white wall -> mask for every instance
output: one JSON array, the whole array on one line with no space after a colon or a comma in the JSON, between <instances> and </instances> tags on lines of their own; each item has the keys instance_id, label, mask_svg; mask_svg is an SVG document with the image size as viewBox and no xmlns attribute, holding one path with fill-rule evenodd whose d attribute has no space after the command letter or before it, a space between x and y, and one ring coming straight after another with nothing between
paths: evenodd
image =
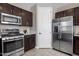
<instances>
[{"instance_id":1,"label":"white wall","mask_svg":"<svg viewBox=\"0 0 79 59\"><path fill-rule=\"evenodd\" d=\"M31 10L33 14L33 20L32 18L33 22L33 26L31 27L30 28L30 32L32 33L36 33L36 6L33 6L31 9Z\"/></svg>"},{"instance_id":2,"label":"white wall","mask_svg":"<svg viewBox=\"0 0 79 59\"><path fill-rule=\"evenodd\" d=\"M52 7L43 7L37 6L37 12L36 10L37 15L36 19L37 18L36 26L37 24L37 33L35 34L37 34L36 47L37 48L52 48L51 43L52 45L52 39L51 35L52 35L51 29L51 25L52 15ZM41 29L41 33L43 30L43 33L40 37L39 32ZM45 30L47 33L45 35ZM50 12L50 10L51 10L51 11Z\"/></svg>"}]
</instances>

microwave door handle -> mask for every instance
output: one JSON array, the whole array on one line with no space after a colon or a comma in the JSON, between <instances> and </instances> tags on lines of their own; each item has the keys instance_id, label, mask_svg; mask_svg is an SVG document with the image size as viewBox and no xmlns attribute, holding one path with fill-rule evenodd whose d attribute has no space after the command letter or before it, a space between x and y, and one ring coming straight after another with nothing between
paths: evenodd
<instances>
[{"instance_id":1,"label":"microwave door handle","mask_svg":"<svg viewBox=\"0 0 79 59\"><path fill-rule=\"evenodd\" d=\"M59 39L62 40L62 32L60 26L59 27Z\"/></svg>"},{"instance_id":2,"label":"microwave door handle","mask_svg":"<svg viewBox=\"0 0 79 59\"><path fill-rule=\"evenodd\" d=\"M20 25L22 25L22 19L20 17L20 21L19 19L20 22Z\"/></svg>"},{"instance_id":3,"label":"microwave door handle","mask_svg":"<svg viewBox=\"0 0 79 59\"><path fill-rule=\"evenodd\" d=\"M18 24L21 25L22 21L20 17L18 20Z\"/></svg>"}]
</instances>

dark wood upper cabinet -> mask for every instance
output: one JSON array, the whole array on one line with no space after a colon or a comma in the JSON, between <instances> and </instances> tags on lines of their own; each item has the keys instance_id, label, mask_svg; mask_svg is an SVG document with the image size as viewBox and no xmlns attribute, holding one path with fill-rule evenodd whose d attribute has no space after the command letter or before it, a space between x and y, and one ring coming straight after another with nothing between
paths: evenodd
<instances>
[{"instance_id":1,"label":"dark wood upper cabinet","mask_svg":"<svg viewBox=\"0 0 79 59\"><path fill-rule=\"evenodd\" d=\"M20 16L22 15L22 9L21 9L17 7L13 6L13 15Z\"/></svg>"},{"instance_id":2,"label":"dark wood upper cabinet","mask_svg":"<svg viewBox=\"0 0 79 59\"><path fill-rule=\"evenodd\" d=\"M79 25L79 7L75 7L77 8L74 8L74 25Z\"/></svg>"},{"instance_id":3,"label":"dark wood upper cabinet","mask_svg":"<svg viewBox=\"0 0 79 59\"><path fill-rule=\"evenodd\" d=\"M23 17L22 18L22 26L32 26L32 12L27 11L17 7L6 3L0 3L0 13L5 13L14 15L19 16Z\"/></svg>"},{"instance_id":4,"label":"dark wood upper cabinet","mask_svg":"<svg viewBox=\"0 0 79 59\"><path fill-rule=\"evenodd\" d=\"M27 22L29 22L25 25L29 26L32 26L32 12L27 12Z\"/></svg>"},{"instance_id":5,"label":"dark wood upper cabinet","mask_svg":"<svg viewBox=\"0 0 79 59\"><path fill-rule=\"evenodd\" d=\"M75 14L74 12L75 16L79 16L79 7L75 7L77 8L74 8L74 9Z\"/></svg>"},{"instance_id":6,"label":"dark wood upper cabinet","mask_svg":"<svg viewBox=\"0 0 79 59\"><path fill-rule=\"evenodd\" d=\"M22 16L21 14L22 18L22 26L26 26L27 20L26 11L24 10L22 10Z\"/></svg>"},{"instance_id":7,"label":"dark wood upper cabinet","mask_svg":"<svg viewBox=\"0 0 79 59\"><path fill-rule=\"evenodd\" d=\"M73 16L73 21L74 25L79 25L79 16Z\"/></svg>"},{"instance_id":8,"label":"dark wood upper cabinet","mask_svg":"<svg viewBox=\"0 0 79 59\"><path fill-rule=\"evenodd\" d=\"M14 15L19 16L21 16L22 9L19 8L9 4L5 3L0 3L0 12L1 12Z\"/></svg>"},{"instance_id":9,"label":"dark wood upper cabinet","mask_svg":"<svg viewBox=\"0 0 79 59\"><path fill-rule=\"evenodd\" d=\"M32 26L32 12L27 12L29 11L22 10L22 26Z\"/></svg>"},{"instance_id":10,"label":"dark wood upper cabinet","mask_svg":"<svg viewBox=\"0 0 79 59\"><path fill-rule=\"evenodd\" d=\"M0 3L0 13L3 13L12 14L12 8L13 10L12 6L6 3Z\"/></svg>"},{"instance_id":11,"label":"dark wood upper cabinet","mask_svg":"<svg viewBox=\"0 0 79 59\"><path fill-rule=\"evenodd\" d=\"M4 4L2 3L0 3L0 13L3 12L4 8L3 7Z\"/></svg>"},{"instance_id":12,"label":"dark wood upper cabinet","mask_svg":"<svg viewBox=\"0 0 79 59\"><path fill-rule=\"evenodd\" d=\"M55 18L57 18L69 16L73 16L73 24L75 25L79 25L79 7L75 7L75 8L68 9L60 12L58 12L55 14Z\"/></svg>"},{"instance_id":13,"label":"dark wood upper cabinet","mask_svg":"<svg viewBox=\"0 0 79 59\"><path fill-rule=\"evenodd\" d=\"M64 16L74 16L74 8L70 9L64 11Z\"/></svg>"},{"instance_id":14,"label":"dark wood upper cabinet","mask_svg":"<svg viewBox=\"0 0 79 59\"><path fill-rule=\"evenodd\" d=\"M4 4L3 5L3 12L8 14L12 14L13 12L13 6L6 3Z\"/></svg>"},{"instance_id":15,"label":"dark wood upper cabinet","mask_svg":"<svg viewBox=\"0 0 79 59\"><path fill-rule=\"evenodd\" d=\"M55 18L58 18L68 16L74 16L74 8L70 9L69 9L62 11L58 12L55 14Z\"/></svg>"},{"instance_id":16,"label":"dark wood upper cabinet","mask_svg":"<svg viewBox=\"0 0 79 59\"><path fill-rule=\"evenodd\" d=\"M64 11L59 12L55 13L55 18L65 17L64 16Z\"/></svg>"}]
</instances>

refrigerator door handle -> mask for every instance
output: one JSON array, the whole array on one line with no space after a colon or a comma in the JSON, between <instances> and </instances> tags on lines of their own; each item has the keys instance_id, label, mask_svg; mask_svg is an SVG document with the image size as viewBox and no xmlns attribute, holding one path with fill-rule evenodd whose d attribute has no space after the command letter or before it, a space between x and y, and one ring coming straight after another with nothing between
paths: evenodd
<instances>
[{"instance_id":1,"label":"refrigerator door handle","mask_svg":"<svg viewBox=\"0 0 79 59\"><path fill-rule=\"evenodd\" d=\"M62 33L60 33L60 39L62 39Z\"/></svg>"},{"instance_id":2,"label":"refrigerator door handle","mask_svg":"<svg viewBox=\"0 0 79 59\"><path fill-rule=\"evenodd\" d=\"M63 34L59 33L58 38L61 39L62 39L62 35Z\"/></svg>"}]
</instances>

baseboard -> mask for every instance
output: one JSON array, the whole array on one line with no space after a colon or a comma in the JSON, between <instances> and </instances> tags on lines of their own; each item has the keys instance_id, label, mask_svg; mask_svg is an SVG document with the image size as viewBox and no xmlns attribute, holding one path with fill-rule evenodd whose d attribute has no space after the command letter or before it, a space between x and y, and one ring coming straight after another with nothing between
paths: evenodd
<instances>
[{"instance_id":1,"label":"baseboard","mask_svg":"<svg viewBox=\"0 0 79 59\"><path fill-rule=\"evenodd\" d=\"M35 48L38 49L40 48L36 46Z\"/></svg>"},{"instance_id":2,"label":"baseboard","mask_svg":"<svg viewBox=\"0 0 79 59\"><path fill-rule=\"evenodd\" d=\"M52 47L34 47L37 49L52 49Z\"/></svg>"}]
</instances>

